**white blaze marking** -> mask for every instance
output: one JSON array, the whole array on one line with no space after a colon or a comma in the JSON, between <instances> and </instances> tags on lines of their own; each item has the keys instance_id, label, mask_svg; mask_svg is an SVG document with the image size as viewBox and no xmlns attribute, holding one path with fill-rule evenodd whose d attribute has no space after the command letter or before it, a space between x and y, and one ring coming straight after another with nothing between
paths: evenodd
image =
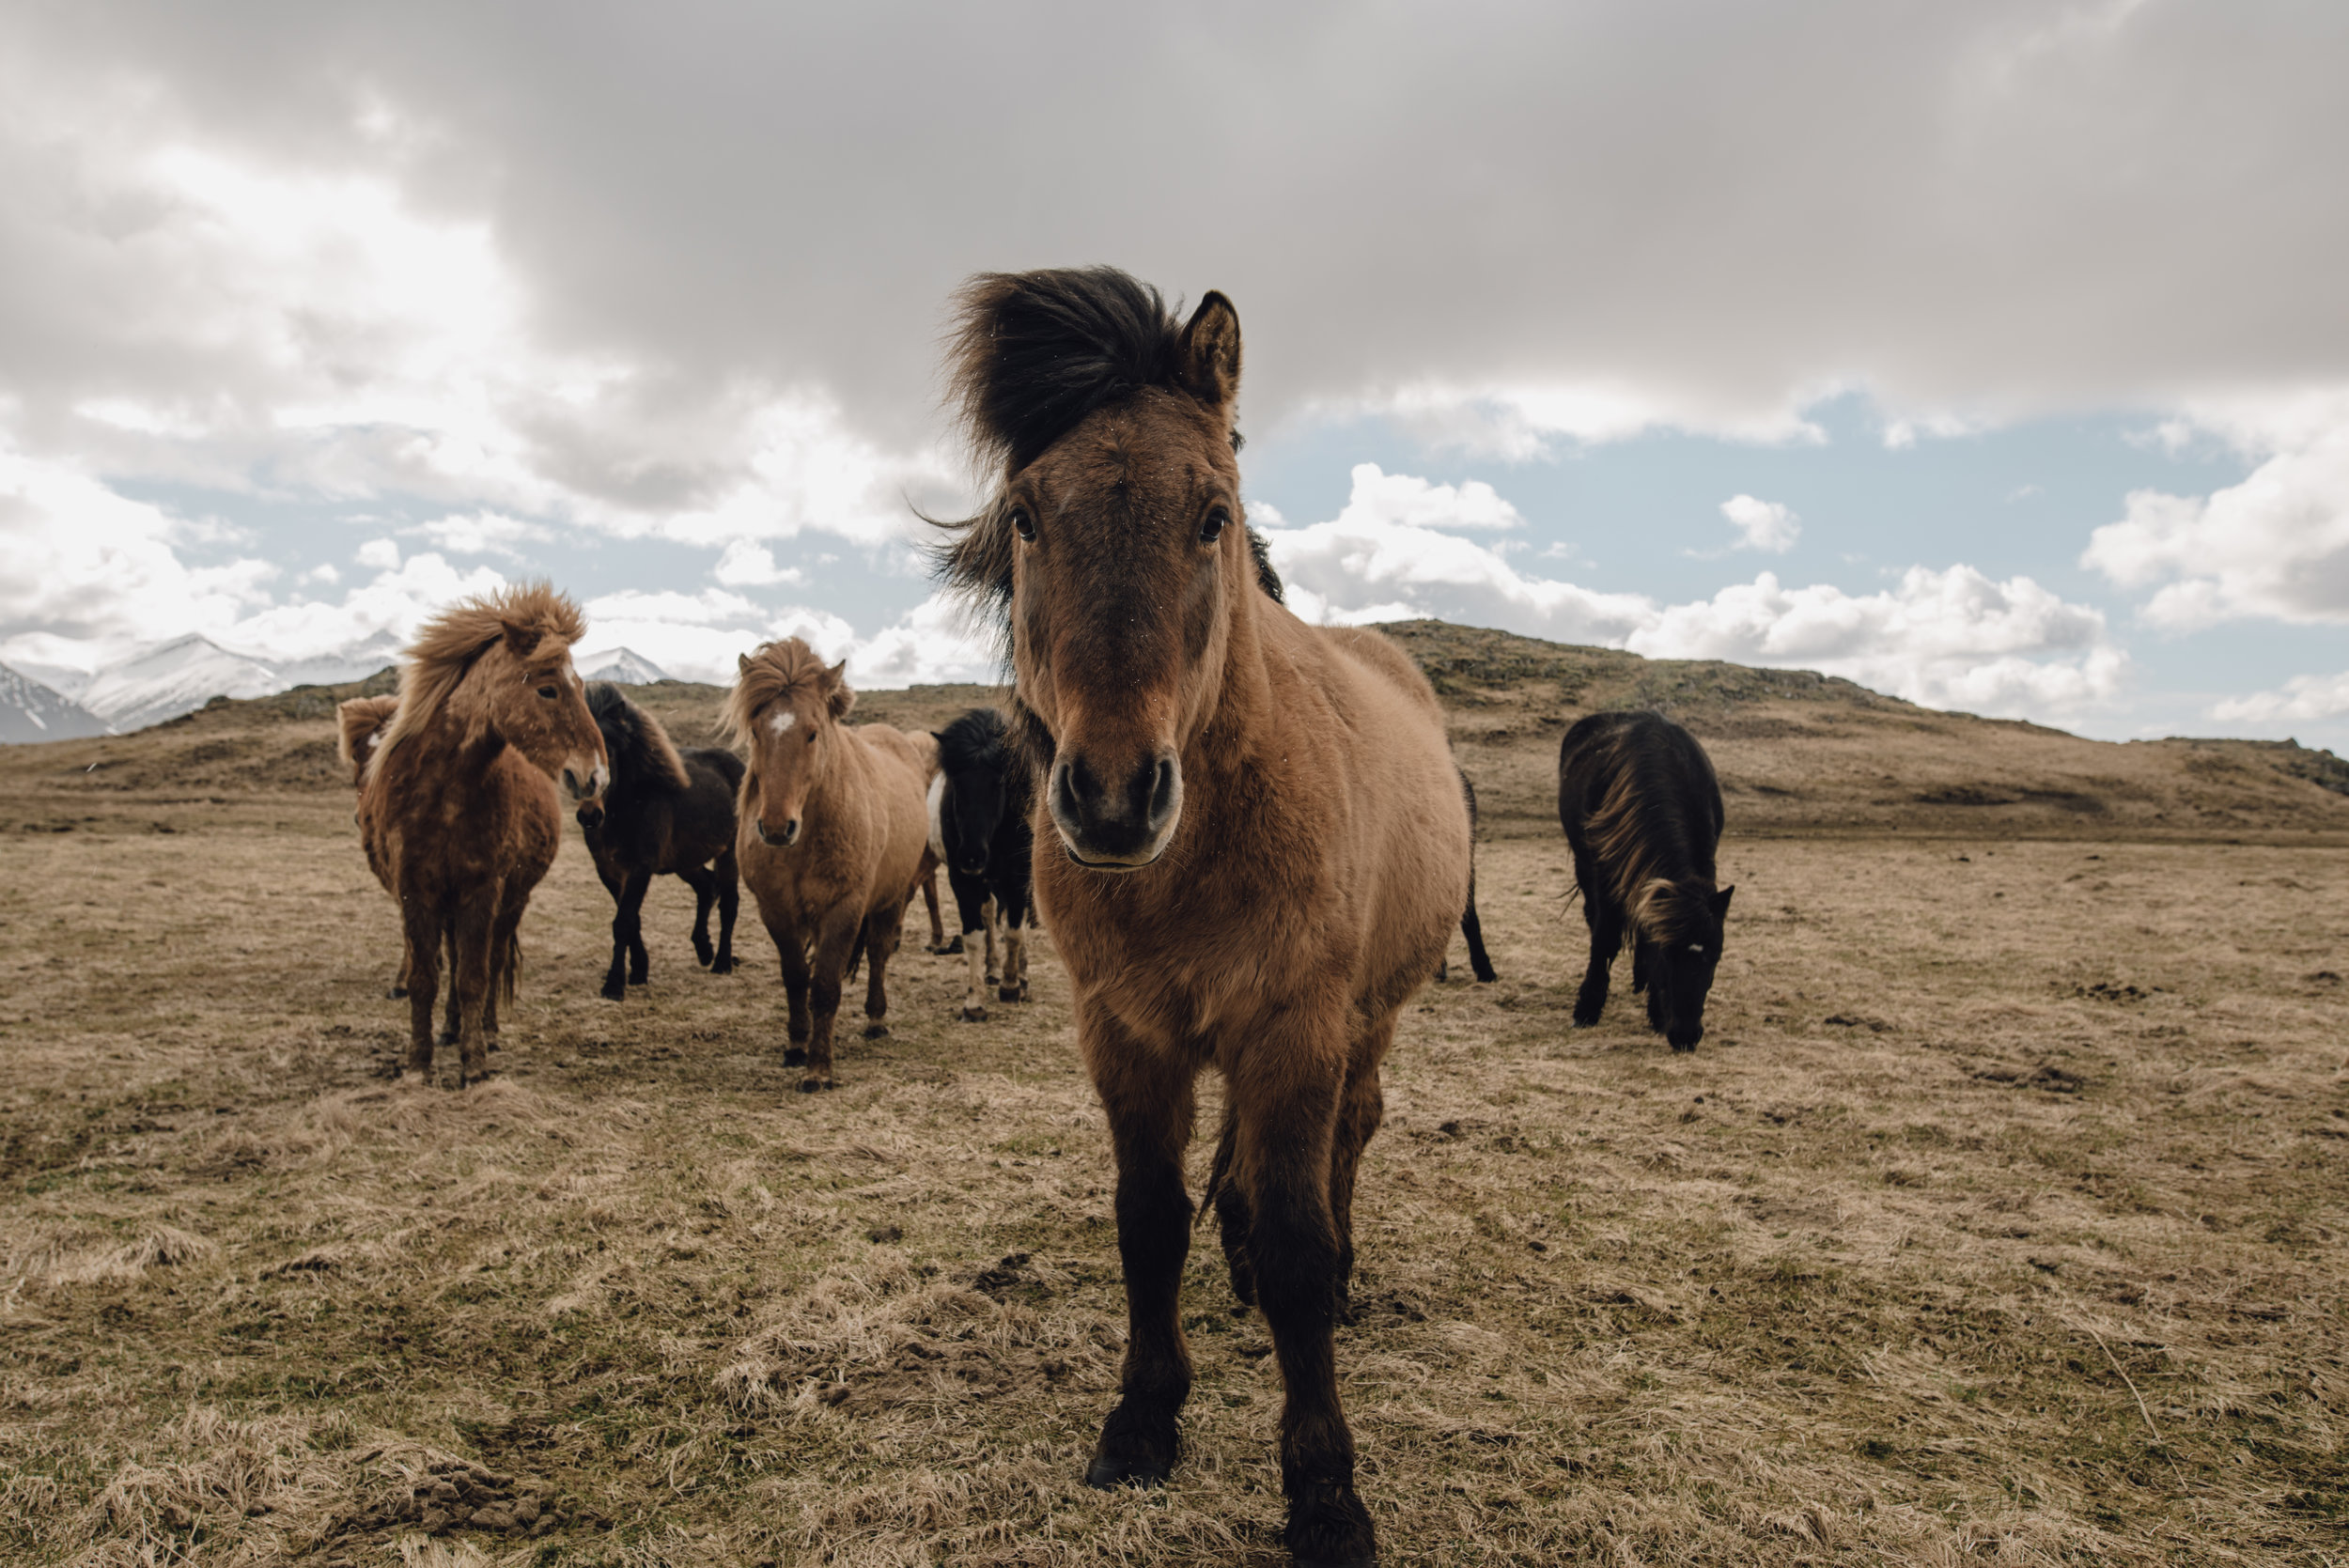
<instances>
[{"instance_id":1,"label":"white blaze marking","mask_svg":"<svg viewBox=\"0 0 2349 1568\"><path fill-rule=\"evenodd\" d=\"M781 736L789 731L796 723L796 713L787 709L777 712L770 721L770 728L774 735Z\"/></svg>"},{"instance_id":2,"label":"white blaze marking","mask_svg":"<svg viewBox=\"0 0 2349 1568\"><path fill-rule=\"evenodd\" d=\"M942 863L946 859L942 829L942 802L947 782L946 777L942 770L930 779L927 794L929 845L932 854Z\"/></svg>"}]
</instances>

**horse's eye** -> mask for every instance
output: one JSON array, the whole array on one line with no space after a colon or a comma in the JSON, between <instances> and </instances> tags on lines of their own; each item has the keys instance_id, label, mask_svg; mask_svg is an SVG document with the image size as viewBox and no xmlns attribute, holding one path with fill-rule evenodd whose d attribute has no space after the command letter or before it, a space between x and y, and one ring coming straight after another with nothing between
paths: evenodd
<instances>
[{"instance_id":1,"label":"horse's eye","mask_svg":"<svg viewBox=\"0 0 2349 1568\"><path fill-rule=\"evenodd\" d=\"M1011 510L1010 520L1015 531L1021 539L1033 542L1035 536L1035 523L1032 513L1024 506L1016 505Z\"/></svg>"},{"instance_id":2,"label":"horse's eye","mask_svg":"<svg viewBox=\"0 0 2349 1568\"><path fill-rule=\"evenodd\" d=\"M1227 509L1219 505L1210 510L1201 527L1200 537L1203 543L1215 543L1231 520Z\"/></svg>"},{"instance_id":3,"label":"horse's eye","mask_svg":"<svg viewBox=\"0 0 2349 1568\"><path fill-rule=\"evenodd\" d=\"M552 700L556 698L558 694L557 687L552 685L538 687L537 694L542 699Z\"/></svg>"}]
</instances>

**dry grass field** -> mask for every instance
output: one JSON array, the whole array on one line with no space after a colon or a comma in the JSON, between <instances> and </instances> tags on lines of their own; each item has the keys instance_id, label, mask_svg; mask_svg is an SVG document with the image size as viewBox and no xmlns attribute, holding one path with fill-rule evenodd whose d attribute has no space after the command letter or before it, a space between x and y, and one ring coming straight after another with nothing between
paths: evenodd
<instances>
[{"instance_id":1,"label":"dry grass field","mask_svg":"<svg viewBox=\"0 0 2349 1568\"><path fill-rule=\"evenodd\" d=\"M1479 884L1501 983L1432 986L1408 1017L1363 1172L1356 1321L1339 1341L1368 1500L1392 1564L2349 1561L2349 804L2326 753L2239 743L2115 746L1912 708L1813 677L1657 663L1418 623L1400 631L1443 687L1487 816ZM462 1094L389 1077L404 1036L391 908L361 863L324 718L331 694L295 692L117 739L0 751L0 1560L51 1564L1278 1564L1277 1377L1260 1318L1234 1311L1209 1227L1198 1232L1185 1308L1199 1371L1177 1482L1162 1493L1090 1493L1077 1479L1112 1388L1123 1324L1102 1125L1075 1059L1064 978L1041 940L1033 1003L957 1023L961 961L905 951L888 1041L846 1044L837 1093L806 1099L780 1065L781 994L766 936L746 917L740 973L712 979L692 962L687 891L664 881L646 908L653 982L620 1006L598 999L611 908L574 836L523 926L528 962L493 1083ZM1633 700L1670 706L1708 739L1729 786L1736 905L1705 1044L1675 1058L1619 999L1599 1029L1565 1027L1583 942L1541 769L1575 713ZM869 693L859 716L934 722L973 692ZM709 689L661 686L644 697L691 733L712 714Z\"/></svg>"}]
</instances>

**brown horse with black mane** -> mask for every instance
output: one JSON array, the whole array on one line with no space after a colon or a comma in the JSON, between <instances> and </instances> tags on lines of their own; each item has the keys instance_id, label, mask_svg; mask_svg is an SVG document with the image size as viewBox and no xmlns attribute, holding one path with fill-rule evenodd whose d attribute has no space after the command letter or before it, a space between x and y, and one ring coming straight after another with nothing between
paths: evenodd
<instances>
[{"instance_id":1,"label":"brown horse with black mane","mask_svg":"<svg viewBox=\"0 0 2349 1568\"><path fill-rule=\"evenodd\" d=\"M1234 415L1242 354L1235 309L1211 291L1185 325L1169 315L1158 292L1112 269L980 275L962 291L953 372L965 425L1002 488L947 547L945 575L1004 614L1016 680L1012 722L1039 768L1034 887L1072 981L1080 1044L1108 1117L1118 1170L1115 1207L1130 1317L1119 1403L1107 1418L1086 1476L1094 1485L1163 1482L1178 1456L1177 1418L1192 1378L1176 1300L1193 1209L1182 1173L1200 1072L1221 1072L1227 1108L1211 1186L1235 1293L1264 1310L1284 1378L1280 1446L1289 1547L1301 1564L1366 1564L1376 1560L1375 1529L1354 1486L1355 1452L1334 1376L1333 1327L1346 1305L1356 1163L1382 1116L1379 1069L1405 1001L1433 974L1468 899L1470 824L1433 691L1405 655L1375 631L1309 627L1286 610L1242 519Z\"/></svg>"},{"instance_id":2,"label":"brown horse with black mane","mask_svg":"<svg viewBox=\"0 0 2349 1568\"><path fill-rule=\"evenodd\" d=\"M841 722L855 704L841 663L827 667L803 640L791 637L743 655L723 718L727 733L750 753L739 800L738 861L779 954L788 1006L786 1065L804 1064L803 1093L833 1087L833 1033L845 976L860 952L868 967L865 1038L887 1035L886 966L896 948L905 911L928 863L926 788L935 759L935 742L878 724L852 727Z\"/></svg>"},{"instance_id":3,"label":"brown horse with black mane","mask_svg":"<svg viewBox=\"0 0 2349 1568\"><path fill-rule=\"evenodd\" d=\"M590 815L609 778L605 753L569 654L584 625L575 603L543 584L526 584L465 600L428 622L403 657L397 711L373 750L358 813L368 857L401 905L412 1032L408 1070L429 1079L433 1060L433 1017L443 942L451 955L459 1087L484 1079L500 995L510 999L519 951L519 925L532 891L551 865L561 839L561 816L552 778L557 774Z\"/></svg>"}]
</instances>

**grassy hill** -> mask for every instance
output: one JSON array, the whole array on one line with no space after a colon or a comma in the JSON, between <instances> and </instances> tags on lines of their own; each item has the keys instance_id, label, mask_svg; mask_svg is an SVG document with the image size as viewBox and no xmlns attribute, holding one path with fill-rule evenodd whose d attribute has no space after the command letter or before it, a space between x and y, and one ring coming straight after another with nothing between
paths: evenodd
<instances>
[{"instance_id":1,"label":"grassy hill","mask_svg":"<svg viewBox=\"0 0 2349 1568\"><path fill-rule=\"evenodd\" d=\"M2331 842L2349 840L2349 762L2291 742L2177 738L2126 743L2093 741L2031 723L1935 711L1811 672L1757 669L1718 661L1662 660L1431 621L1411 621L1384 628L1421 662L1446 706L1457 755L1478 786L1489 834L1553 833L1556 746L1565 728L1584 712L1652 707L1688 725L1712 752L1727 797L1733 835L1897 832L2014 837ZM305 688L246 702L217 700L204 709L132 736L0 748L0 816L9 830L168 824L171 808L346 788L334 753L332 711L342 697L392 689L386 671L358 684ZM861 692L857 720L926 728L998 694L992 687L949 685ZM713 744L722 687L669 680L633 690L684 744Z\"/></svg>"}]
</instances>

